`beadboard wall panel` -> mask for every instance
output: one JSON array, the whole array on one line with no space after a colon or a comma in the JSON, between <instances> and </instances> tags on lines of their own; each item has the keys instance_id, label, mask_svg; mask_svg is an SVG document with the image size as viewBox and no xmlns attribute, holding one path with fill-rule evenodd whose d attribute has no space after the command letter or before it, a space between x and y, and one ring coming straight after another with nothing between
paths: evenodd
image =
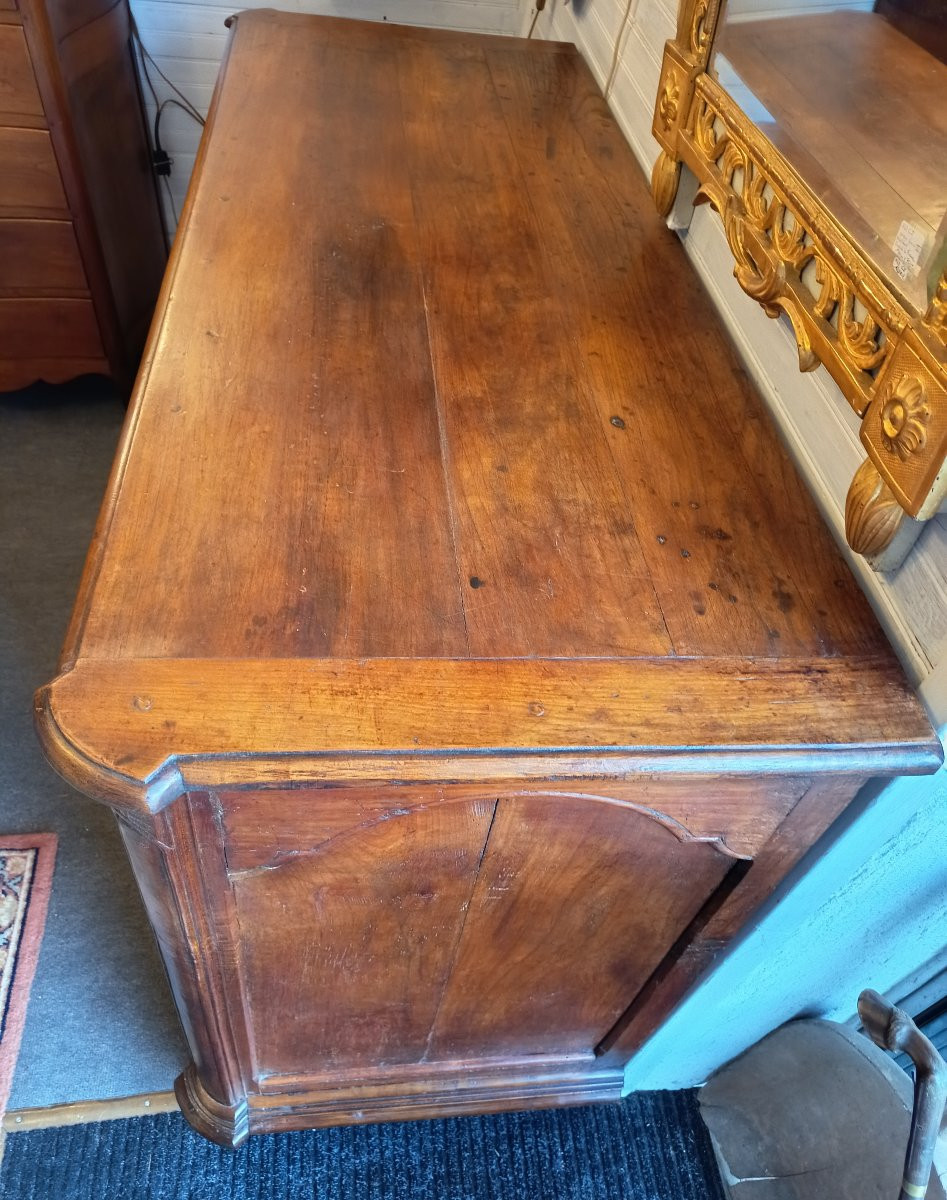
<instances>
[{"instance_id":1,"label":"beadboard wall panel","mask_svg":"<svg viewBox=\"0 0 947 1200\"><path fill-rule=\"evenodd\" d=\"M184 0L131 0L131 7L144 44L166 76L206 116L228 37L224 19L241 9L273 6L272 0L245 0L240 4L215 4ZM283 10L500 34L517 34L522 26L526 0L345 0L279 0L277 7ZM193 167L200 138L200 126L172 105L162 113L160 129L162 144L174 161L169 186L161 191L170 230L175 228ZM156 107L145 83L143 87L149 121L153 124ZM151 69L160 100L173 94Z\"/></svg>"},{"instance_id":2,"label":"beadboard wall panel","mask_svg":"<svg viewBox=\"0 0 947 1200\"><path fill-rule=\"evenodd\" d=\"M880 576L847 549L844 537L844 502L849 482L863 456L858 437L858 421L831 378L821 369L809 375L799 372L794 339L787 323L768 319L757 304L745 296L733 278L733 262L718 216L706 207L696 209L682 240L700 278L710 291L754 379L772 411L788 447L938 726L947 722L947 516L932 520L900 571ZM648 174L659 149L650 132L664 42L675 35L677 5L666 0L631 0L627 23L621 26L626 7L609 0L550 0L536 25L540 36L576 43L603 87L612 71L616 38L620 37L620 54L609 92L609 103L644 169ZM818 11L841 6L798 2L791 6L757 0L757 15L774 16L802 8ZM864 8L863 0L853 0L849 7Z\"/></svg>"}]
</instances>

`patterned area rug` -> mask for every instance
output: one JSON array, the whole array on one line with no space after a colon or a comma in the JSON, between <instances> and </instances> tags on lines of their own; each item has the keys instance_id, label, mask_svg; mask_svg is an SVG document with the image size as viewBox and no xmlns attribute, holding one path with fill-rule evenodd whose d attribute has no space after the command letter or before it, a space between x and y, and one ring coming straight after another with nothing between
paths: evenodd
<instances>
[{"instance_id":1,"label":"patterned area rug","mask_svg":"<svg viewBox=\"0 0 947 1200\"><path fill-rule=\"evenodd\" d=\"M56 847L56 836L51 834L0 836L0 1119L6 1108L24 1024L29 993L35 971L48 905Z\"/></svg>"}]
</instances>

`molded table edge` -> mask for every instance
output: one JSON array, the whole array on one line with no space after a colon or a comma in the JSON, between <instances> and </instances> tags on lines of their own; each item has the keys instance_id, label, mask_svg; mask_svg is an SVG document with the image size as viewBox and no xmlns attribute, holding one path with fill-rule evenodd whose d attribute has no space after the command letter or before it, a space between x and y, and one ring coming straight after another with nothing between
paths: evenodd
<instances>
[{"instance_id":1,"label":"molded table edge","mask_svg":"<svg viewBox=\"0 0 947 1200\"><path fill-rule=\"evenodd\" d=\"M36 694L37 733L52 764L74 787L119 809L153 814L189 788L438 781L480 783L529 778L613 778L636 774L919 774L935 772L943 760L943 748L893 659L816 659L812 660L666 659L499 660L285 659L263 660L82 660Z\"/></svg>"}]
</instances>

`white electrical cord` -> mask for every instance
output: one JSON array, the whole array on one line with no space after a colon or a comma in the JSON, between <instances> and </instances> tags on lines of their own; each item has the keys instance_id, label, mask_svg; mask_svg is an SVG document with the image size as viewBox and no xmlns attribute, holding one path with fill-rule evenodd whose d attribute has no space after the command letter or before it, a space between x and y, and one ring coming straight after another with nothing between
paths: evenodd
<instances>
[{"instance_id":1,"label":"white electrical cord","mask_svg":"<svg viewBox=\"0 0 947 1200\"><path fill-rule=\"evenodd\" d=\"M627 0L625 11L615 40L612 60L606 82L603 91L604 98L608 100L620 64L623 47L623 40L629 26L633 10L636 6L636 0Z\"/></svg>"}]
</instances>

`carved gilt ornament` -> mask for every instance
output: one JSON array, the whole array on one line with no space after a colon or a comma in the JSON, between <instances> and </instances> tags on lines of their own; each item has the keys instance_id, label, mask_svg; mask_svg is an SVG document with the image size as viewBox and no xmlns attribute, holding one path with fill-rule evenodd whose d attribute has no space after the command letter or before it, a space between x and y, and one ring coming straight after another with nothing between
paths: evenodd
<instances>
[{"instance_id":1,"label":"carved gilt ornament","mask_svg":"<svg viewBox=\"0 0 947 1200\"><path fill-rule=\"evenodd\" d=\"M670 72L660 97L659 104L659 111L665 130L669 131L678 120L681 91L677 78L674 74Z\"/></svg>"},{"instance_id":2,"label":"carved gilt ornament","mask_svg":"<svg viewBox=\"0 0 947 1200\"><path fill-rule=\"evenodd\" d=\"M700 56L706 54L712 42L713 34L713 22L711 18L709 0L698 0L694 7L693 17L689 24L690 34L690 44L693 54Z\"/></svg>"},{"instance_id":3,"label":"carved gilt ornament","mask_svg":"<svg viewBox=\"0 0 947 1200\"><path fill-rule=\"evenodd\" d=\"M739 284L773 318L785 313L794 331L801 371L825 367L862 421L861 438L868 455L849 491L847 529L850 545L883 571L897 568L927 518L935 513L947 497L947 416L937 409L947 389L947 271L941 278L926 314L910 311L850 234L833 216L812 189L747 116L708 69L720 14L717 0L681 0L677 37L666 45L652 131L661 149L652 173L652 190L658 210L667 216L675 202L682 164L697 178L696 203L709 203L720 215Z\"/></svg>"},{"instance_id":4,"label":"carved gilt ornament","mask_svg":"<svg viewBox=\"0 0 947 1200\"><path fill-rule=\"evenodd\" d=\"M930 421L931 413L923 383L915 377L905 375L896 386L888 386L880 399L881 405L882 442L890 452L896 453L903 462L912 454L925 446L927 437L926 427Z\"/></svg>"}]
</instances>

